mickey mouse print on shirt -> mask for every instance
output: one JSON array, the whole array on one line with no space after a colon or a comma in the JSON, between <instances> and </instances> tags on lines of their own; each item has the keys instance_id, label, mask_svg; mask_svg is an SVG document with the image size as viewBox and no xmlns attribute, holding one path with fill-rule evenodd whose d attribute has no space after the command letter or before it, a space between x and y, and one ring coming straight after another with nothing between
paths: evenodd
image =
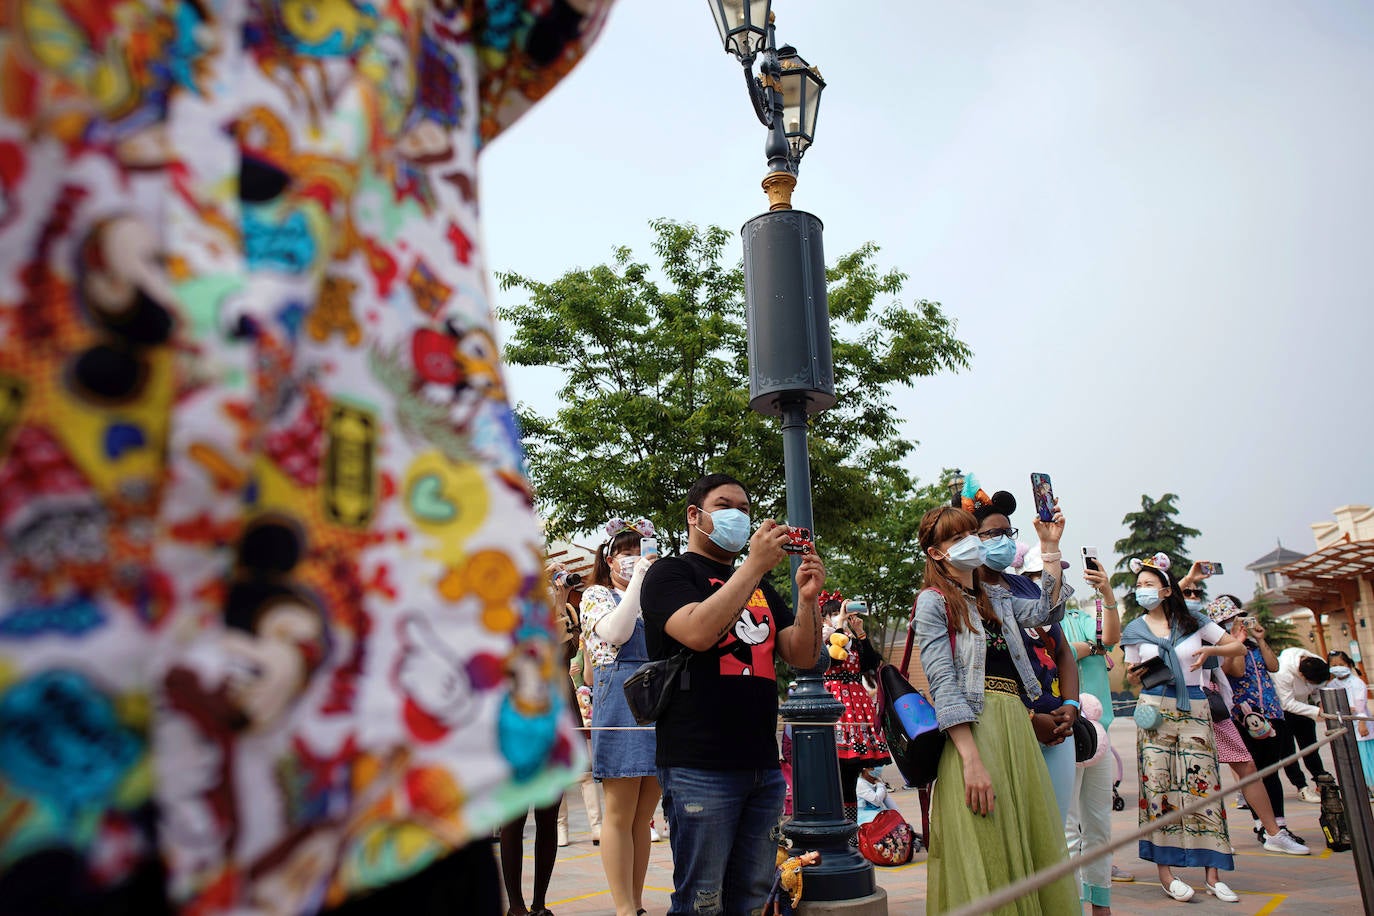
<instances>
[{"instance_id":1,"label":"mickey mouse print on shirt","mask_svg":"<svg viewBox=\"0 0 1374 916\"><path fill-rule=\"evenodd\" d=\"M720 675L725 676L753 676L775 680L774 653L776 625L763 590L756 588L731 630L718 642L716 650L720 655Z\"/></svg>"}]
</instances>

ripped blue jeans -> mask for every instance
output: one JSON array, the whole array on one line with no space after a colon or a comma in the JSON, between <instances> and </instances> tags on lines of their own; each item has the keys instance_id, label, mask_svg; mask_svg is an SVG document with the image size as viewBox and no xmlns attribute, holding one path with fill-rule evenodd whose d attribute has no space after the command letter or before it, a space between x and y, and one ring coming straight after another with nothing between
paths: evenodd
<instances>
[{"instance_id":1,"label":"ripped blue jeans","mask_svg":"<svg viewBox=\"0 0 1374 916\"><path fill-rule=\"evenodd\" d=\"M660 767L658 771L673 857L675 882L668 916L748 916L761 912L776 869L776 845L770 834L781 817L786 786L780 770L708 770L678 767Z\"/></svg>"}]
</instances>

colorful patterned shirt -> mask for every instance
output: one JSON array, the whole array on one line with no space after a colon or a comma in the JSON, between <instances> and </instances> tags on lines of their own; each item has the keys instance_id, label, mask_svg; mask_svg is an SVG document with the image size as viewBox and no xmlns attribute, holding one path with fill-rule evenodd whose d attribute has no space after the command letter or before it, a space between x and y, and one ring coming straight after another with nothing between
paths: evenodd
<instances>
[{"instance_id":1,"label":"colorful patterned shirt","mask_svg":"<svg viewBox=\"0 0 1374 916\"><path fill-rule=\"evenodd\" d=\"M1271 676L1266 668L1261 649L1250 640L1246 640L1245 672L1239 677L1227 676L1232 690L1232 707L1238 710L1243 702L1248 704L1251 710L1261 712L1266 718L1277 720L1285 717Z\"/></svg>"},{"instance_id":2,"label":"colorful patterned shirt","mask_svg":"<svg viewBox=\"0 0 1374 916\"><path fill-rule=\"evenodd\" d=\"M610 0L13 0L0 8L0 811L0 872L21 886L59 852L87 863L76 882L112 888L160 851L176 903L199 913L311 912L413 873L534 804L548 804L582 769L542 567L544 550L496 347L478 220L478 150L569 72L600 27Z\"/></svg>"},{"instance_id":3,"label":"colorful patterned shirt","mask_svg":"<svg viewBox=\"0 0 1374 916\"><path fill-rule=\"evenodd\" d=\"M586 652L595 666L613 665L619 653L619 646L604 639L595 632L596 624L620 604L622 593L605 586L591 586L584 591L581 604L581 614Z\"/></svg>"}]
</instances>

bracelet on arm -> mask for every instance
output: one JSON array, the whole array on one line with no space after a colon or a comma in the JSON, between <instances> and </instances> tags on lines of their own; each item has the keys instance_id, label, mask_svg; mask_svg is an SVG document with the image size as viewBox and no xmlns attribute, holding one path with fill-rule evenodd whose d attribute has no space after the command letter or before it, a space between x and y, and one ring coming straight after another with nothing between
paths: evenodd
<instances>
[{"instance_id":1,"label":"bracelet on arm","mask_svg":"<svg viewBox=\"0 0 1374 916\"><path fill-rule=\"evenodd\" d=\"M1061 705L1070 705L1081 711L1081 706L1080 701L1076 699L1069 698L1063 700Z\"/></svg>"},{"instance_id":2,"label":"bracelet on arm","mask_svg":"<svg viewBox=\"0 0 1374 916\"><path fill-rule=\"evenodd\" d=\"M1062 552L1056 551L1054 552L1042 552L1042 560L1055 561L1062 559Z\"/></svg>"},{"instance_id":3,"label":"bracelet on arm","mask_svg":"<svg viewBox=\"0 0 1374 916\"><path fill-rule=\"evenodd\" d=\"M1106 609L1118 609L1118 603L1109 603L1111 604L1104 603L1103 606Z\"/></svg>"}]
</instances>

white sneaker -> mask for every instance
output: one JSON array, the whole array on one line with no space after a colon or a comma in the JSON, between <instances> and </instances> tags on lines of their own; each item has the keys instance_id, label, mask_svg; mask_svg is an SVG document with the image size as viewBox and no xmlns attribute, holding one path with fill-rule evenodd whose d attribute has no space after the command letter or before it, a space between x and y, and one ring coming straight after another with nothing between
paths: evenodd
<instances>
[{"instance_id":1,"label":"white sneaker","mask_svg":"<svg viewBox=\"0 0 1374 916\"><path fill-rule=\"evenodd\" d=\"M657 843L661 842L662 838L658 831L651 825L651 843Z\"/></svg>"},{"instance_id":2,"label":"white sneaker","mask_svg":"<svg viewBox=\"0 0 1374 916\"><path fill-rule=\"evenodd\" d=\"M565 824L560 823L557 827L557 845L560 847L567 847L570 843L568 828Z\"/></svg>"},{"instance_id":3,"label":"white sneaker","mask_svg":"<svg viewBox=\"0 0 1374 916\"><path fill-rule=\"evenodd\" d=\"M1320 804L1321 800L1320 793L1311 786L1307 786L1298 791L1298 797L1301 801L1314 804Z\"/></svg>"},{"instance_id":4,"label":"white sneaker","mask_svg":"<svg viewBox=\"0 0 1374 916\"><path fill-rule=\"evenodd\" d=\"M1135 878L1134 874L1116 865L1112 865L1111 870L1111 881L1116 882L1125 883L1134 882Z\"/></svg>"},{"instance_id":5,"label":"white sneaker","mask_svg":"<svg viewBox=\"0 0 1374 916\"><path fill-rule=\"evenodd\" d=\"M1281 830L1277 836L1269 836L1266 831L1263 840L1263 846L1267 851L1284 853L1291 855L1310 855L1310 849L1305 845L1297 841L1285 831Z\"/></svg>"},{"instance_id":6,"label":"white sneaker","mask_svg":"<svg viewBox=\"0 0 1374 916\"><path fill-rule=\"evenodd\" d=\"M1168 887L1161 885L1162 888L1167 895L1176 900L1181 902L1185 902L1189 900L1195 895L1195 889L1178 878L1174 878Z\"/></svg>"},{"instance_id":7,"label":"white sneaker","mask_svg":"<svg viewBox=\"0 0 1374 916\"><path fill-rule=\"evenodd\" d=\"M1207 893L1214 896L1221 902L1234 903L1239 901L1239 896L1228 887L1225 883L1219 881L1215 884L1206 884Z\"/></svg>"}]
</instances>

